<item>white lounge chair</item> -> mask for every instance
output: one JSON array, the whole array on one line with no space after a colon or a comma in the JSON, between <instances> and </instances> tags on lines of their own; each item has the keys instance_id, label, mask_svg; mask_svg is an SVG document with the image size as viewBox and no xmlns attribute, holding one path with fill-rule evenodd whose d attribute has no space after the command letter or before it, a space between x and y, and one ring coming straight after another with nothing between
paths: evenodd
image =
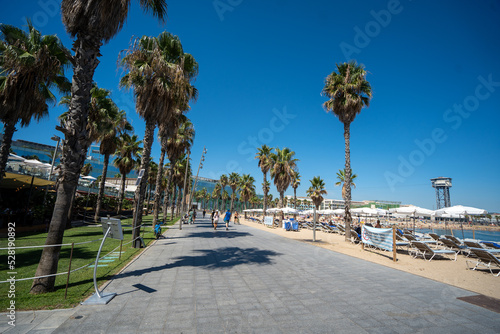
<instances>
[{"instance_id":1,"label":"white lounge chair","mask_svg":"<svg viewBox=\"0 0 500 334\"><path fill-rule=\"evenodd\" d=\"M500 271L495 275L492 269L495 268L500 269L500 260L495 256L491 253L484 249L476 248L470 248L470 250L473 254L477 256L477 261L471 260L466 260L466 264L469 269L475 270L479 267L484 267L489 270L492 274L498 277L500 275ZM469 263L473 263L471 262L476 262L473 268L469 267Z\"/></svg>"},{"instance_id":2,"label":"white lounge chair","mask_svg":"<svg viewBox=\"0 0 500 334\"><path fill-rule=\"evenodd\" d=\"M429 255L430 257L428 261L430 262L436 255L454 255L454 261L456 261L457 257L457 252L451 250L441 249L434 249L430 248L428 244L423 242L417 241L411 241L411 246L414 248L410 249L409 253L412 254L413 258L415 258L418 256L422 256L426 261L426 256Z\"/></svg>"}]
</instances>

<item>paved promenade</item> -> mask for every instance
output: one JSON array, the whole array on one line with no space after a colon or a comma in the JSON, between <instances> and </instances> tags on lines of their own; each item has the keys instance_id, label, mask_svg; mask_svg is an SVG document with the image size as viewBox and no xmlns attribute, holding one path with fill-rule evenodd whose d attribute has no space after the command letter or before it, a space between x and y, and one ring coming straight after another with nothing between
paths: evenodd
<instances>
[{"instance_id":1,"label":"paved promenade","mask_svg":"<svg viewBox=\"0 0 500 334\"><path fill-rule=\"evenodd\" d=\"M70 310L31 312L18 312L18 325L14 328L7 327L5 314L0 321L0 332L9 333L267 333L500 333L500 314L462 301L456 298L475 295L471 292L351 257L242 225L231 226L228 232L223 226L214 232L208 219L199 219L196 225L184 225L181 231L176 225L166 233L166 238L159 240L109 283L103 291L119 293L108 305L82 305Z\"/></svg>"}]
</instances>

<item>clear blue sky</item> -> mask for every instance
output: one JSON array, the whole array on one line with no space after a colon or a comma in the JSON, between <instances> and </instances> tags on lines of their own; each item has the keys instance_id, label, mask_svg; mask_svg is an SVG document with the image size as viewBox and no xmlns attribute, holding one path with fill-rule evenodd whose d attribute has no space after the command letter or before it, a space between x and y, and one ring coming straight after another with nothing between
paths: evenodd
<instances>
[{"instance_id":1,"label":"clear blue sky","mask_svg":"<svg viewBox=\"0 0 500 334\"><path fill-rule=\"evenodd\" d=\"M341 199L340 187L334 187L336 171L344 167L344 147L343 126L337 118L321 109L325 98L320 95L325 77L335 69L335 64L352 58L365 65L373 91L371 106L362 111L351 126L351 166L358 176L353 194L353 200L375 199L399 201L435 210L435 192L430 183L431 178L443 176L453 178L453 186L450 191L452 204L462 204L500 212L500 130L500 64L499 60L500 3L496 1L342 1L229 1L169 0L167 25L162 26L152 17L142 12L135 1L125 26L116 37L102 48L101 62L94 77L99 86L112 90L114 99L127 113L139 137L144 135L144 122L135 113L132 93L118 89L118 81L122 74L116 65L119 51L128 48L132 36L157 36L163 29L179 36L186 52L192 53L201 66L196 84L200 94L188 115L195 125L196 137L192 153L196 168L204 145L208 151L205 164L200 175L212 178L234 171L252 174L256 180L256 188L261 189L262 175L254 158L256 146L289 147L295 151L302 180L297 195L304 196L312 178L318 175L325 180L329 198ZM12 1L1 3L0 22L21 26L26 15L43 34L57 34L69 48L71 41L62 24L56 0L40 0L21 6ZM63 110L55 106L50 111L50 117L15 133L14 138L50 144L57 118ZM160 149L157 140L153 147L153 156L157 161ZM286 194L294 194L290 187Z\"/></svg>"}]
</instances>

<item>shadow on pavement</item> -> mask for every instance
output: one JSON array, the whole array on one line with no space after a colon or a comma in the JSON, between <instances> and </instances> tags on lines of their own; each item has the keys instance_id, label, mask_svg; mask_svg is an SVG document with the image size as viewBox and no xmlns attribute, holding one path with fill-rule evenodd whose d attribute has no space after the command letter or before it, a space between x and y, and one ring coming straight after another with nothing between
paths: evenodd
<instances>
[{"instance_id":1,"label":"shadow on pavement","mask_svg":"<svg viewBox=\"0 0 500 334\"><path fill-rule=\"evenodd\" d=\"M253 248L226 247L213 250L212 249L194 250L202 254L198 255L188 256L183 256L173 259L175 262L159 266L122 273L114 276L114 279L132 276L140 276L144 274L150 273L177 267L200 267L208 269L230 268L242 264L251 264L266 265L272 263L272 256L283 255L273 251Z\"/></svg>"}]
</instances>

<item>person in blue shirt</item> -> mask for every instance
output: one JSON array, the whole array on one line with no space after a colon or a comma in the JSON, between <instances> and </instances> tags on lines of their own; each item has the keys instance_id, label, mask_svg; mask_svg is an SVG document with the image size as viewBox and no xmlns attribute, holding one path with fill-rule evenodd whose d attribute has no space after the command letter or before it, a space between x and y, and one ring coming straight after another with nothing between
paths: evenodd
<instances>
[{"instance_id":1,"label":"person in blue shirt","mask_svg":"<svg viewBox=\"0 0 500 334\"><path fill-rule=\"evenodd\" d=\"M231 217L231 213L229 209L228 209L225 214L224 221L226 224L226 230L228 230L229 222Z\"/></svg>"}]
</instances>

